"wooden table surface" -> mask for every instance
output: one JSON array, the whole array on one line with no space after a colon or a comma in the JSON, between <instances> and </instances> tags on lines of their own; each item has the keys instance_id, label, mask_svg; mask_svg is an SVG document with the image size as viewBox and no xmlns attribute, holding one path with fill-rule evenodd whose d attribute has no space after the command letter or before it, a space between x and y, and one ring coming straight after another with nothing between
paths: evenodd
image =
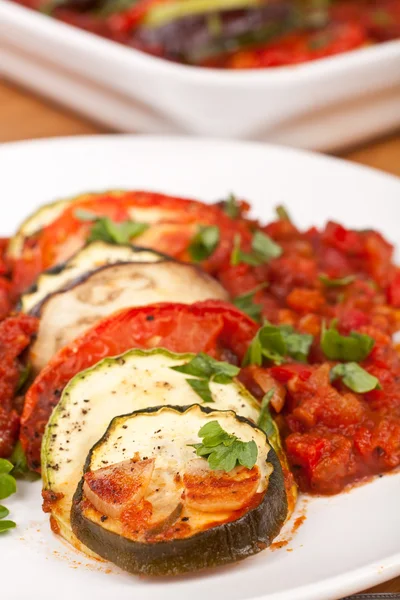
<instances>
[{"instance_id":1,"label":"wooden table surface","mask_svg":"<svg viewBox=\"0 0 400 600\"><path fill-rule=\"evenodd\" d=\"M96 125L50 103L45 100L2 80L0 84L0 142L57 136L97 134L110 132L108 130ZM372 142L365 146L342 153L341 156L349 160L377 168L400 177L400 131L398 133L384 139ZM400 577L376 587L369 591L400 593Z\"/></svg>"}]
</instances>

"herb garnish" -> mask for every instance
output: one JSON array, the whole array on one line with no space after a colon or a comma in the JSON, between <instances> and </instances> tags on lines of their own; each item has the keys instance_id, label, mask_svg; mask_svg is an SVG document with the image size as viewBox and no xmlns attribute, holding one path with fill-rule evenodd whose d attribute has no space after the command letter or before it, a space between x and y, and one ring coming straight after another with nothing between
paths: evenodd
<instances>
[{"instance_id":1,"label":"herb garnish","mask_svg":"<svg viewBox=\"0 0 400 600\"><path fill-rule=\"evenodd\" d=\"M338 364L332 368L330 374L331 382L340 377L345 385L354 392L362 394L376 389L381 389L380 383L378 379L369 373L358 364L355 362L348 362L350 363Z\"/></svg>"},{"instance_id":2,"label":"herb garnish","mask_svg":"<svg viewBox=\"0 0 400 600\"><path fill-rule=\"evenodd\" d=\"M12 471L13 467L12 463L5 459L0 459L0 500L4 499L16 492L16 482L14 478L10 473ZM13 521L7 520L2 520L9 515L8 509L3 506L0 506L0 533L16 527L16 525Z\"/></svg>"},{"instance_id":3,"label":"herb garnish","mask_svg":"<svg viewBox=\"0 0 400 600\"><path fill-rule=\"evenodd\" d=\"M333 321L327 330L324 324L322 329L321 338L321 348L326 357L330 360L349 361L359 362L363 360L369 355L373 348L375 343L374 339L366 334L361 334L351 330L350 336L344 336L339 333L336 327L336 321Z\"/></svg>"},{"instance_id":4,"label":"herb garnish","mask_svg":"<svg viewBox=\"0 0 400 600\"><path fill-rule=\"evenodd\" d=\"M291 219L289 214L287 210L283 205L278 205L275 210L278 218L280 220L285 220L291 222Z\"/></svg>"},{"instance_id":5,"label":"herb garnish","mask_svg":"<svg viewBox=\"0 0 400 600\"><path fill-rule=\"evenodd\" d=\"M188 363L170 368L178 372L193 376L194 378L187 379L188 383L197 394L201 397L204 402L214 402L209 385L211 381L221 384L226 384L231 383L233 378L238 375L240 369L237 367L228 363L216 360L204 353L199 353Z\"/></svg>"},{"instance_id":6,"label":"herb garnish","mask_svg":"<svg viewBox=\"0 0 400 600\"><path fill-rule=\"evenodd\" d=\"M272 259L280 257L283 251L281 247L277 244L267 235L260 231L256 231L252 239L252 252L248 253L241 250L241 237L238 233L234 239L234 246L230 258L231 265L236 266L241 263L245 263L254 266L259 266L268 262Z\"/></svg>"},{"instance_id":7,"label":"herb garnish","mask_svg":"<svg viewBox=\"0 0 400 600\"><path fill-rule=\"evenodd\" d=\"M202 442L191 446L195 448L197 456L207 458L209 466L213 470L222 470L228 472L234 469L237 465L241 465L251 470L256 463L258 455L258 449L254 440L247 442L242 441L234 435L230 434L223 430L218 421L210 421L201 428L198 433L199 437L202 438Z\"/></svg>"},{"instance_id":8,"label":"herb garnish","mask_svg":"<svg viewBox=\"0 0 400 600\"><path fill-rule=\"evenodd\" d=\"M243 363L244 366L251 364L262 366L264 358L278 365L283 363L288 355L289 356L300 362L306 362L313 340L313 336L308 334L302 334L294 330L293 326L287 325L283 325L275 326L266 322L253 339L246 353Z\"/></svg>"},{"instance_id":9,"label":"herb garnish","mask_svg":"<svg viewBox=\"0 0 400 600\"><path fill-rule=\"evenodd\" d=\"M240 310L245 313L252 318L255 322L260 322L261 318L262 310L262 305L258 304L254 302L254 297L256 293L267 286L267 282L256 287L252 290L242 295L238 296L233 300L233 304Z\"/></svg>"},{"instance_id":10,"label":"herb garnish","mask_svg":"<svg viewBox=\"0 0 400 600\"><path fill-rule=\"evenodd\" d=\"M77 209L74 216L81 221L94 222L88 237L88 242L99 240L113 244L128 244L131 239L140 235L149 228L148 224L136 222L129 220L120 222L116 222L105 216L100 216L87 210Z\"/></svg>"},{"instance_id":11,"label":"herb garnish","mask_svg":"<svg viewBox=\"0 0 400 600\"><path fill-rule=\"evenodd\" d=\"M220 240L220 232L218 226L199 226L198 231L192 239L188 249L188 251L193 261L198 262L205 260L211 256L219 244Z\"/></svg>"},{"instance_id":12,"label":"herb garnish","mask_svg":"<svg viewBox=\"0 0 400 600\"><path fill-rule=\"evenodd\" d=\"M230 218L235 219L239 216L240 216L240 205L235 195L234 194L230 194L227 199L221 202L222 208L226 215L228 215Z\"/></svg>"},{"instance_id":13,"label":"herb garnish","mask_svg":"<svg viewBox=\"0 0 400 600\"><path fill-rule=\"evenodd\" d=\"M268 437L272 437L275 433L275 429L272 417L270 411L269 406L275 392L275 388L272 388L265 394L262 400L261 405L260 414L257 423L258 427L264 431Z\"/></svg>"},{"instance_id":14,"label":"herb garnish","mask_svg":"<svg viewBox=\"0 0 400 600\"><path fill-rule=\"evenodd\" d=\"M330 277L325 274L320 274L319 277L320 281L327 287L344 287L354 282L356 278L355 275L350 275L340 278L335 279Z\"/></svg>"}]
</instances>

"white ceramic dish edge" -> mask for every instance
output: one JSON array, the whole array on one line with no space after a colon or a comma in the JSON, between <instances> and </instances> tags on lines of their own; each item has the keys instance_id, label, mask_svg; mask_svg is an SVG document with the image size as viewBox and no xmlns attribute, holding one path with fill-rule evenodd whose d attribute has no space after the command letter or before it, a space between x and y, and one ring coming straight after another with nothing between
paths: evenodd
<instances>
[{"instance_id":1,"label":"white ceramic dish edge","mask_svg":"<svg viewBox=\"0 0 400 600\"><path fill-rule=\"evenodd\" d=\"M172 63L152 57L50 19L6 0L0 0L0 46L3 56L0 72L110 127L123 131L174 133L271 140L275 142L315 149L334 149L361 141L380 132L388 131L400 124L400 40L299 66L269 70L235 72L194 68Z\"/></svg>"}]
</instances>

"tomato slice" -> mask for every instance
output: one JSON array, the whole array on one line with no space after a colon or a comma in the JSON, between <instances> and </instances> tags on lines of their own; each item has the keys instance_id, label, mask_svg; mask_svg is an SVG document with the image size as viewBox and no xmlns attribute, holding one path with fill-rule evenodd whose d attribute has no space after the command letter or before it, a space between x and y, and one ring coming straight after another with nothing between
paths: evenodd
<instances>
[{"instance_id":1,"label":"tomato slice","mask_svg":"<svg viewBox=\"0 0 400 600\"><path fill-rule=\"evenodd\" d=\"M91 226L90 222L80 220L77 215L77 210L85 210L100 216L108 217L117 223L129 219L149 223L149 230L135 239L135 243L163 252L182 260L190 260L187 250L189 244L199 225L218 225L220 232L220 243L212 258L201 265L212 273L229 259L235 235L239 233L243 241L252 240L249 225L242 219L232 219L217 205L207 205L197 201L149 192L133 191L131 192L114 192L86 195L76 199L54 220L38 232L25 239L22 255L15 260L13 267L15 287L21 292L34 281L40 272L66 260L84 245L88 237Z\"/></svg>"},{"instance_id":2,"label":"tomato slice","mask_svg":"<svg viewBox=\"0 0 400 600\"><path fill-rule=\"evenodd\" d=\"M59 351L38 376L27 393L21 423L21 441L26 452L29 465L32 469L40 469L40 451L41 439L47 422L53 408L58 402L64 387L75 374L93 365L105 357L118 355L132 348L144 348L163 347L174 352L205 352L219 359L238 363L242 360L248 345L259 327L248 317L232 306L220 301L207 301L188 305L166 303L127 309L103 320L72 343Z\"/></svg>"}]
</instances>

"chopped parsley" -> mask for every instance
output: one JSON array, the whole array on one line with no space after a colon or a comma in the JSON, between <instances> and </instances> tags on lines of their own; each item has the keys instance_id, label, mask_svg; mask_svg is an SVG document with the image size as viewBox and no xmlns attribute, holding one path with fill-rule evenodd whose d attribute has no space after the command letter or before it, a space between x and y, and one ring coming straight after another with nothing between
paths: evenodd
<instances>
[{"instance_id":1,"label":"chopped parsley","mask_svg":"<svg viewBox=\"0 0 400 600\"><path fill-rule=\"evenodd\" d=\"M192 239L188 249L191 259L196 262L200 262L210 257L219 245L220 239L220 232L218 226L199 226L198 230Z\"/></svg>"},{"instance_id":2,"label":"chopped parsley","mask_svg":"<svg viewBox=\"0 0 400 600\"><path fill-rule=\"evenodd\" d=\"M251 364L261 366L265 358L277 365L282 364L288 356L300 362L306 362L313 340L313 336L309 334L302 334L294 330L293 326L287 325L283 325L275 326L267 322L257 333L250 345L245 356L243 364L245 366Z\"/></svg>"},{"instance_id":3,"label":"chopped parsley","mask_svg":"<svg viewBox=\"0 0 400 600\"><path fill-rule=\"evenodd\" d=\"M187 380L188 383L197 394L201 397L204 402L214 402L209 384L212 381L216 383L223 384L231 383L233 378L238 375L240 369L237 367L228 363L216 360L204 353L199 353L189 362L183 365L179 365L171 368L171 369L184 374L193 376Z\"/></svg>"},{"instance_id":4,"label":"chopped parsley","mask_svg":"<svg viewBox=\"0 0 400 600\"><path fill-rule=\"evenodd\" d=\"M233 303L237 308L251 317L254 321L259 322L261 321L262 305L258 304L254 302L254 297L256 293L268 285L265 283L258 286L252 290L242 295L238 296L234 298Z\"/></svg>"},{"instance_id":5,"label":"chopped parsley","mask_svg":"<svg viewBox=\"0 0 400 600\"><path fill-rule=\"evenodd\" d=\"M267 235L260 231L256 231L253 236L252 241L252 252L245 252L241 250L241 238L239 234L236 235L234 239L234 246L230 258L231 265L236 266L242 263L248 264L252 266L259 266L268 262L272 259L280 257L282 254L282 248L277 244Z\"/></svg>"},{"instance_id":6,"label":"chopped parsley","mask_svg":"<svg viewBox=\"0 0 400 600\"><path fill-rule=\"evenodd\" d=\"M269 409L270 403L273 397L275 392L275 388L273 388L267 392L262 399L260 413L257 423L258 427L263 430L266 434L268 438L275 435L275 428L273 420Z\"/></svg>"},{"instance_id":7,"label":"chopped parsley","mask_svg":"<svg viewBox=\"0 0 400 600\"><path fill-rule=\"evenodd\" d=\"M344 287L354 282L356 278L355 275L349 275L345 277L335 279L330 277L325 274L320 274L319 277L320 281L327 287L334 287L332 288L340 287Z\"/></svg>"},{"instance_id":8,"label":"chopped parsley","mask_svg":"<svg viewBox=\"0 0 400 600\"><path fill-rule=\"evenodd\" d=\"M87 241L90 242L98 240L113 244L128 244L132 238L139 236L149 228L148 224L136 222L129 220L120 222L116 222L105 216L100 216L87 210L77 209L74 216L81 221L93 222Z\"/></svg>"},{"instance_id":9,"label":"chopped parsley","mask_svg":"<svg viewBox=\"0 0 400 600\"><path fill-rule=\"evenodd\" d=\"M258 449L254 440L247 442L242 441L234 435L230 434L223 430L218 421L210 421L201 428L198 433L199 437L202 438L202 442L191 446L195 448L197 456L207 459L209 465L212 470L222 470L228 472L234 469L237 465L241 465L251 470L256 463L258 455Z\"/></svg>"},{"instance_id":10,"label":"chopped parsley","mask_svg":"<svg viewBox=\"0 0 400 600\"><path fill-rule=\"evenodd\" d=\"M341 378L344 384L353 391L362 394L377 389L381 389L379 379L369 373L358 364L355 362L344 363L338 364L331 369L330 376L331 382L338 378Z\"/></svg>"},{"instance_id":11,"label":"chopped parsley","mask_svg":"<svg viewBox=\"0 0 400 600\"><path fill-rule=\"evenodd\" d=\"M362 334L352 331L349 336L340 335L336 327L336 322L333 321L328 330L324 325L321 334L321 348L325 356L330 360L359 362L368 357L374 346L375 342L373 338L365 334Z\"/></svg>"},{"instance_id":12,"label":"chopped parsley","mask_svg":"<svg viewBox=\"0 0 400 600\"><path fill-rule=\"evenodd\" d=\"M222 204L222 209L230 218L235 219L240 216L240 204L237 200L236 196L234 194L230 194L226 200L222 201L221 206Z\"/></svg>"},{"instance_id":13,"label":"chopped parsley","mask_svg":"<svg viewBox=\"0 0 400 600\"><path fill-rule=\"evenodd\" d=\"M0 500L3 500L16 492L16 482L13 476L10 474L13 468L12 463L5 459L0 459ZM0 506L0 533L2 533L16 527L16 524L12 521L3 519L8 516L9 512L7 508L3 506Z\"/></svg>"}]
</instances>

